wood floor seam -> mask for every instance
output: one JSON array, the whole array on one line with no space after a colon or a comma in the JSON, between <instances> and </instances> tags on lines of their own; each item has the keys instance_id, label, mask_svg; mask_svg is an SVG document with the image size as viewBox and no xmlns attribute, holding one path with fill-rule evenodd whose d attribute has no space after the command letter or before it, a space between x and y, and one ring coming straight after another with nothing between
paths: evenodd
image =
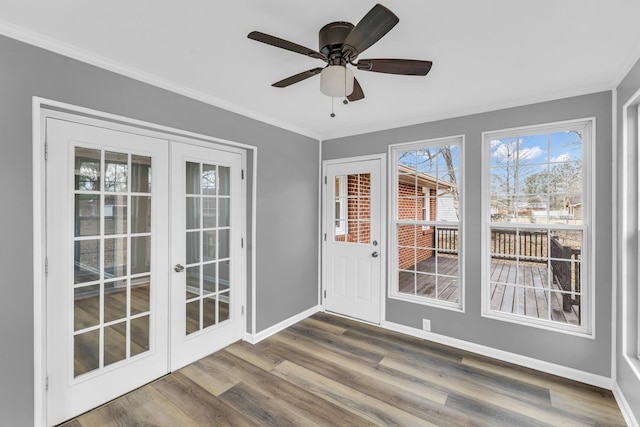
<instances>
[{"instance_id":1,"label":"wood floor seam","mask_svg":"<svg viewBox=\"0 0 640 427\"><path fill-rule=\"evenodd\" d=\"M64 427L181 426L345 426L443 426L447 427L548 426L626 426L623 417L611 391L559 377L325 313L316 314L254 345L244 342L237 342L217 352L66 423Z\"/></svg>"}]
</instances>

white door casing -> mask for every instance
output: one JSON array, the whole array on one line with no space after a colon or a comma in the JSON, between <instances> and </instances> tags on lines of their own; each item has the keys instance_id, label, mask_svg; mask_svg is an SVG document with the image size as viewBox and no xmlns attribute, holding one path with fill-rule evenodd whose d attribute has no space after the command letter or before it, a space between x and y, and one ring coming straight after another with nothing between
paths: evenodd
<instances>
[{"instance_id":1,"label":"white door casing","mask_svg":"<svg viewBox=\"0 0 640 427\"><path fill-rule=\"evenodd\" d=\"M167 370L168 274L163 274L168 261L166 246L168 242L168 201L166 189L168 185L168 141L54 119L47 119L48 160L47 165L47 249L48 269L46 294L47 338L46 352L48 383L47 424L56 424L105 402L165 374ZM130 170L145 167L131 163L149 158L153 184L151 190L133 191ZM131 212L134 197L139 206L150 198L149 230L134 230ZM143 257L134 261L132 244L137 252L144 252Z\"/></svg>"},{"instance_id":2,"label":"white door casing","mask_svg":"<svg viewBox=\"0 0 640 427\"><path fill-rule=\"evenodd\" d=\"M382 185L381 180L383 160L379 158L364 160L343 160L324 163L324 175L326 179L323 202L324 222L323 232L326 237L323 242L323 283L325 310L377 324L381 321L381 291L385 253L382 222Z\"/></svg>"}]
</instances>

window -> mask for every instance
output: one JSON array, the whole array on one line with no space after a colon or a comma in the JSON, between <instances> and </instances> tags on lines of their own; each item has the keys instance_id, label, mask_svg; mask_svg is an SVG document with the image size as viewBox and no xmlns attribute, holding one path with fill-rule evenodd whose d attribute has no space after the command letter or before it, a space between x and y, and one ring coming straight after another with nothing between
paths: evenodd
<instances>
[{"instance_id":1,"label":"window","mask_svg":"<svg viewBox=\"0 0 640 427\"><path fill-rule=\"evenodd\" d=\"M584 120L484 134L483 242L484 246L483 312L485 316L551 328L582 333L589 332L589 302L592 294L588 285L588 267L589 207L589 175L587 170L590 146L592 120Z\"/></svg>"},{"instance_id":2,"label":"window","mask_svg":"<svg viewBox=\"0 0 640 427\"><path fill-rule=\"evenodd\" d=\"M462 308L461 281L461 257L458 250L461 239L461 155L462 137L408 144L394 145L390 147L393 171L391 189L392 217L391 237L393 257L389 257L391 264L390 297L405 300L456 309Z\"/></svg>"},{"instance_id":3,"label":"window","mask_svg":"<svg viewBox=\"0 0 640 427\"><path fill-rule=\"evenodd\" d=\"M343 176L335 176L335 183L335 236L343 236L347 234L348 221L347 208L348 204L347 189L347 177Z\"/></svg>"},{"instance_id":4,"label":"window","mask_svg":"<svg viewBox=\"0 0 640 427\"><path fill-rule=\"evenodd\" d=\"M431 221L431 189L423 186L422 191L423 195L422 208L422 221ZM422 227L423 230L429 230L431 227L427 225Z\"/></svg>"}]
</instances>

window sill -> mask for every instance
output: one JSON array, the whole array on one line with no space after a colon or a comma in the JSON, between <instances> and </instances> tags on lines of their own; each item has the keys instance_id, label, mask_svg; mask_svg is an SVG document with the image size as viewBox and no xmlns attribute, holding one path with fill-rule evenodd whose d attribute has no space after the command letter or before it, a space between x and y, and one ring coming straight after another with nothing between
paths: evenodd
<instances>
[{"instance_id":1,"label":"window sill","mask_svg":"<svg viewBox=\"0 0 640 427\"><path fill-rule=\"evenodd\" d=\"M388 298L390 299L418 304L432 307L442 309L463 313L465 312L463 305L460 303L454 303L432 299L428 298L393 292L389 292Z\"/></svg>"},{"instance_id":2,"label":"window sill","mask_svg":"<svg viewBox=\"0 0 640 427\"><path fill-rule=\"evenodd\" d=\"M576 326L548 321L534 318L489 310L483 310L481 316L485 318L531 327L564 334L571 335L582 338L595 339L595 333L594 333L583 326Z\"/></svg>"}]
</instances>

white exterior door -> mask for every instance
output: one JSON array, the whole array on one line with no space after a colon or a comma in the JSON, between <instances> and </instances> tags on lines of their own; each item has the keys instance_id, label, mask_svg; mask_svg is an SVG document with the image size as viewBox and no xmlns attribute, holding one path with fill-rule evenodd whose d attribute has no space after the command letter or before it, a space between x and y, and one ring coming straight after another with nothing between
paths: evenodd
<instances>
[{"instance_id":1,"label":"white exterior door","mask_svg":"<svg viewBox=\"0 0 640 427\"><path fill-rule=\"evenodd\" d=\"M239 153L221 151L185 144L172 143L172 225L171 254L172 264L171 297L172 313L171 336L171 369L176 370L241 339L242 293L242 245L241 225L243 216L241 210L241 157Z\"/></svg>"},{"instance_id":2,"label":"white exterior door","mask_svg":"<svg viewBox=\"0 0 640 427\"><path fill-rule=\"evenodd\" d=\"M381 172L382 162L378 159L339 163L325 163L324 222L323 284L325 310L374 323L380 323L381 305L381 285L383 253L381 219Z\"/></svg>"},{"instance_id":3,"label":"white exterior door","mask_svg":"<svg viewBox=\"0 0 640 427\"><path fill-rule=\"evenodd\" d=\"M241 338L243 289L242 216L241 154L56 119L46 120L48 153L46 180L46 245L48 271L46 281L46 320L47 424L53 425L69 419L209 354Z\"/></svg>"},{"instance_id":4,"label":"white exterior door","mask_svg":"<svg viewBox=\"0 0 640 427\"><path fill-rule=\"evenodd\" d=\"M48 392L47 397L47 423L57 424L166 374L168 364L168 253L168 197L168 141L54 119L47 119L48 160L47 165L47 247L48 269L46 291Z\"/></svg>"}]
</instances>

